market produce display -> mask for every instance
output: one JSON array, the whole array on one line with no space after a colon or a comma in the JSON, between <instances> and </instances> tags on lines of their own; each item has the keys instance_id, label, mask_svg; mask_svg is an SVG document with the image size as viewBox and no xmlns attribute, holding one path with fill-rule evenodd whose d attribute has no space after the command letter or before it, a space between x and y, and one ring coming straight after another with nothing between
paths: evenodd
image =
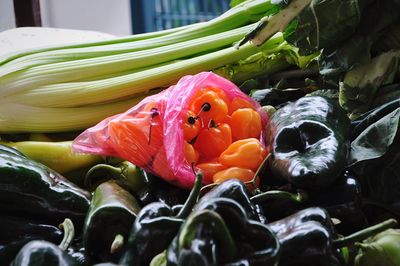
<instances>
[{"instance_id":1,"label":"market produce display","mask_svg":"<svg viewBox=\"0 0 400 266\"><path fill-rule=\"evenodd\" d=\"M155 266L178 265L341 265L345 266L400 265L400 0L299 0L283 1L261 0L232 0L230 10L215 19L174 29L94 42L33 48L0 56L0 235L0 265L148 265Z\"/></svg>"}]
</instances>

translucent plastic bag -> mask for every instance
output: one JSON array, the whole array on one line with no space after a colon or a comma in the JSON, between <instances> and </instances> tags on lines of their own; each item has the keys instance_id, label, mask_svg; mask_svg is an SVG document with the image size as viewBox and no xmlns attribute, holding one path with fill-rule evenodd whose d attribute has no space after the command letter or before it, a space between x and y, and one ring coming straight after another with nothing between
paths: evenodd
<instances>
[{"instance_id":1,"label":"translucent plastic bag","mask_svg":"<svg viewBox=\"0 0 400 266\"><path fill-rule=\"evenodd\" d=\"M264 129L267 122L267 116L261 109L260 105L245 94L233 83L211 72L203 72L193 76L186 76L180 79L177 84L155 95L146 98L138 104L125 112L103 120L98 124L86 130L74 140L73 147L75 151L120 157L129 161L140 167L157 175L170 182L189 189L194 183L197 159L204 161L208 154L197 156L196 161L189 162L187 148L193 149L191 144L195 145L201 135L193 135L187 139L188 135L185 126L199 125L199 129L207 133L210 128L216 129L221 125L228 124L233 111L242 108L250 108L259 114L260 120L260 127ZM209 143L211 145L201 145L200 150L204 146L213 156L215 144ZM258 140L264 145L263 130L259 130ZM202 180L205 184L213 181L209 177ZM203 98L212 104L207 105L200 102ZM221 103L223 98L221 108L217 109L217 104ZM223 102L229 102L226 108Z\"/></svg>"}]
</instances>

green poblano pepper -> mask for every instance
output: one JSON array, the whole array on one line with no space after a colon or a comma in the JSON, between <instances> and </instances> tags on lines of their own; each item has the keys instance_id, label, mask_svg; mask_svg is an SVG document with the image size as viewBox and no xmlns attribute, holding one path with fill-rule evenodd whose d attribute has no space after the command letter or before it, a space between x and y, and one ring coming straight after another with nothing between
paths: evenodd
<instances>
[{"instance_id":1,"label":"green poblano pepper","mask_svg":"<svg viewBox=\"0 0 400 266\"><path fill-rule=\"evenodd\" d=\"M307 208L283 219L268 224L271 229L278 237L281 247L281 257L279 265L341 265L341 259L339 251L333 247L333 241L336 237L336 233L328 213L323 208Z\"/></svg>"},{"instance_id":2,"label":"green poblano pepper","mask_svg":"<svg viewBox=\"0 0 400 266\"><path fill-rule=\"evenodd\" d=\"M56 172L45 166L29 159L20 153L15 151L11 148L5 148L0 144L0 210L16 214L31 215L29 216L39 218L44 221L57 223L61 222L64 218L71 218L76 226L82 224L90 204L90 193L80 188Z\"/></svg>"},{"instance_id":3,"label":"green poblano pepper","mask_svg":"<svg viewBox=\"0 0 400 266\"><path fill-rule=\"evenodd\" d=\"M349 147L350 121L343 110L339 105L336 100L326 97L320 96L307 96L301 98L295 102L289 103L275 113L267 127L267 133L266 137L269 144L272 156L270 165L273 174L301 188L316 189L327 187L338 178L346 165Z\"/></svg>"},{"instance_id":4,"label":"green poblano pepper","mask_svg":"<svg viewBox=\"0 0 400 266\"><path fill-rule=\"evenodd\" d=\"M7 265L11 262L22 247L29 242L35 240L45 240L53 243L57 243L61 242L63 234L62 230L56 226L43 223L42 221L28 218L8 215L0 215L0 262L1 262Z\"/></svg>"},{"instance_id":5,"label":"green poblano pepper","mask_svg":"<svg viewBox=\"0 0 400 266\"><path fill-rule=\"evenodd\" d=\"M127 191L121 187L114 181L107 181L98 186L93 195L92 201L87 215L85 221L83 236L85 251L91 262L118 261L129 234L130 229L140 209L139 205L134 197Z\"/></svg>"},{"instance_id":6,"label":"green poblano pepper","mask_svg":"<svg viewBox=\"0 0 400 266\"><path fill-rule=\"evenodd\" d=\"M378 265L393 266L400 265L400 229L389 229L387 230L367 239L361 243L356 243L356 247L358 248L358 253L355 259L355 266L373 266Z\"/></svg>"},{"instance_id":7,"label":"green poblano pepper","mask_svg":"<svg viewBox=\"0 0 400 266\"><path fill-rule=\"evenodd\" d=\"M78 264L72 258L56 245L52 243L45 241L40 240L36 240L28 243L21 249L13 261L9 266L18 266L22 265L27 266L47 265L56 266L75 266Z\"/></svg>"},{"instance_id":8,"label":"green poblano pepper","mask_svg":"<svg viewBox=\"0 0 400 266\"><path fill-rule=\"evenodd\" d=\"M167 261L167 265L276 265L279 259L279 243L272 231L264 224L254 220L249 219L245 211L238 202L228 198L219 197L204 201L196 206L191 214L182 226L166 252Z\"/></svg>"},{"instance_id":9,"label":"green poblano pepper","mask_svg":"<svg viewBox=\"0 0 400 266\"><path fill-rule=\"evenodd\" d=\"M120 265L140 265L147 266L155 256L167 248L183 223L185 218L188 216L196 202L201 188L202 174L198 174L196 177L195 183L184 205L182 206L174 206L172 207L162 202L154 202L147 205L140 211L134 223L130 233L129 239L124 252L119 262Z\"/></svg>"},{"instance_id":10,"label":"green poblano pepper","mask_svg":"<svg viewBox=\"0 0 400 266\"><path fill-rule=\"evenodd\" d=\"M240 204L244 209L249 218L261 222L265 222L265 218L261 210L258 205L253 203L250 198L251 194L249 190L245 184L241 181L237 179L233 178L225 181L215 187L204 195L199 201L198 205L200 205L204 202L207 202L214 198L229 198L234 200Z\"/></svg>"}]
</instances>

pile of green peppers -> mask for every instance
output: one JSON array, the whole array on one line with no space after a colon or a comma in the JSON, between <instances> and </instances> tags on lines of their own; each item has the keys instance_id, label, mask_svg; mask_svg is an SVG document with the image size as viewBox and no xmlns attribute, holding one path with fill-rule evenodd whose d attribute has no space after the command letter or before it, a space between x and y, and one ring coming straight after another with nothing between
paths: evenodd
<instances>
[{"instance_id":1,"label":"pile of green peppers","mask_svg":"<svg viewBox=\"0 0 400 266\"><path fill-rule=\"evenodd\" d=\"M141 169L128 162L115 161L97 165L88 171L83 186L79 187L55 171L28 158L16 150L0 145L0 265L133 265L137 266L194 265L224 265L228 266L249 265L350 265L400 265L400 229L397 229L399 216L396 212L382 207L380 218L370 217L365 208L371 205L363 193L359 178L348 165L351 125L345 113L334 99L321 95L302 96L282 106L272 116L265 131L270 155L263 166L259 168L260 185L257 189L236 179L229 179L218 185L202 187L202 174L194 172L196 182L190 191L180 189Z\"/></svg>"}]
</instances>

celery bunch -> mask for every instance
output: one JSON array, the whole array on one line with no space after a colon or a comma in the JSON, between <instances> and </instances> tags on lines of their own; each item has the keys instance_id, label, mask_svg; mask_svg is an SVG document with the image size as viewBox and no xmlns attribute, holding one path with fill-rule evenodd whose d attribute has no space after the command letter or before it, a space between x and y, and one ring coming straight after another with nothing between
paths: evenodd
<instances>
[{"instance_id":1,"label":"celery bunch","mask_svg":"<svg viewBox=\"0 0 400 266\"><path fill-rule=\"evenodd\" d=\"M260 47L248 44L239 49L233 47L248 31L254 27L254 23L267 14L275 12L274 6L270 0L248 0L232 8L220 16L210 21L190 25L171 30L136 35L104 41L61 46L46 47L22 51L0 57L0 133L23 132L57 132L83 129L95 124L104 118L123 111L138 103L144 97L154 92L153 89L165 87L174 83L182 76L210 70L239 61L266 49L273 51L273 47L283 42L282 36L276 36Z\"/></svg>"}]
</instances>

